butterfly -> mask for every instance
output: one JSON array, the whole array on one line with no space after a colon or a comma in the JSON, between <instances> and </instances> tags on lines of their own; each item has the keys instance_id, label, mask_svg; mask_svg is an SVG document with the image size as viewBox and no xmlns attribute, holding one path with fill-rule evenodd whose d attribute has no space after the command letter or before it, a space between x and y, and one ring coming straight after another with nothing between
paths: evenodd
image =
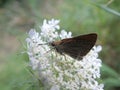
<instances>
[{"instance_id":1,"label":"butterfly","mask_svg":"<svg viewBox=\"0 0 120 90\"><path fill-rule=\"evenodd\" d=\"M82 59L83 55L84 56L92 49L96 42L97 38L97 34L95 33L90 33L92 34L88 34L77 36L76 37L63 39L59 41L54 41L49 43L50 46L54 49L56 49L54 50L62 55L66 54L70 56L75 59Z\"/></svg>"}]
</instances>

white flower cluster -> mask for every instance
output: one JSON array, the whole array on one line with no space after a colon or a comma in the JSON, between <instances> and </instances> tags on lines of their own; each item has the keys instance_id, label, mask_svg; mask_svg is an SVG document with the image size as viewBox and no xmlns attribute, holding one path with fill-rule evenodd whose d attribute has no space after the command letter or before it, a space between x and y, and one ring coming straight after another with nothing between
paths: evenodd
<instances>
[{"instance_id":1,"label":"white flower cluster","mask_svg":"<svg viewBox=\"0 0 120 90\"><path fill-rule=\"evenodd\" d=\"M50 46L45 43L47 43L53 41L72 37L72 33L71 32L67 32L64 30L59 31L59 34L58 31L60 28L58 24L59 24L59 20L55 20L53 19L49 21L45 20L44 19L43 25L40 27L41 31L37 33L35 29L31 29L28 34L30 36L26 39L27 45L27 51L29 56L30 64L33 70L37 71L39 75L39 78L44 85L47 89L48 90L103 90L104 85L103 84L99 84L96 79L100 78L100 73L101 61L98 57L98 52L100 52L102 48L100 47L102 46L94 46L92 50L85 56L84 56L82 60L79 61L74 59L69 56L65 55L67 56L60 55L56 52L52 50Z\"/></svg>"}]
</instances>

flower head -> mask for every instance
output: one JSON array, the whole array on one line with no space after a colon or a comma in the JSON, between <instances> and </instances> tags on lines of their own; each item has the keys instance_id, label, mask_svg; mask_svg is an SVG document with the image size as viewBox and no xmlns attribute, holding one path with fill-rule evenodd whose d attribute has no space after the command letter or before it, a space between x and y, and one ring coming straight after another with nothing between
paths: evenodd
<instances>
[{"instance_id":1,"label":"flower head","mask_svg":"<svg viewBox=\"0 0 120 90\"><path fill-rule=\"evenodd\" d=\"M38 74L39 74L39 78L43 84L47 85L48 88L49 86L49 90L59 90L63 89L68 90L103 90L104 85L103 84L99 84L97 80L95 79L100 78L100 68L102 63L101 59L98 58L98 52L100 52L102 48L100 47L102 46L94 46L92 50L85 56L84 56L82 60L79 61L70 57L71 56L63 56L58 54L54 51L51 51L51 47L50 49L49 45L41 45L45 43L46 43L59 39L69 38L72 37L72 33L71 32L67 32L64 30L58 32L58 31L60 28L59 24L58 26L59 20L55 20L53 19L50 21L45 20L44 19L43 24L40 28L42 30L38 33L35 29L30 30L30 31L28 34L29 37L26 39L27 45L27 51L29 56L30 64L33 70L37 70Z\"/></svg>"}]
</instances>

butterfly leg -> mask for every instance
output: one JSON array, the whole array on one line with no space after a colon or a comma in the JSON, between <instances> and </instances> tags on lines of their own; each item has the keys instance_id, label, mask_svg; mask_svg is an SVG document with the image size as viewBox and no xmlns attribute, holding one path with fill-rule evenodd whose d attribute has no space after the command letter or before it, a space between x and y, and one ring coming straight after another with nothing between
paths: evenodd
<instances>
[{"instance_id":1,"label":"butterfly leg","mask_svg":"<svg viewBox=\"0 0 120 90\"><path fill-rule=\"evenodd\" d=\"M82 60L83 58L83 56L79 56L81 55L79 53L76 59L78 60Z\"/></svg>"},{"instance_id":2,"label":"butterfly leg","mask_svg":"<svg viewBox=\"0 0 120 90\"><path fill-rule=\"evenodd\" d=\"M65 60L67 60L66 56L64 55L66 54L61 54L63 55Z\"/></svg>"}]
</instances>

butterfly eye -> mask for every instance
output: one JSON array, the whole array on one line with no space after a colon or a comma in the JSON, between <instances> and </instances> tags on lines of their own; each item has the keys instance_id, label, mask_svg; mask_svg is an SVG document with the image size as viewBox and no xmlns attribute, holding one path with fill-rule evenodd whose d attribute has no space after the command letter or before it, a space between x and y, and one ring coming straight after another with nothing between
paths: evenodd
<instances>
[{"instance_id":1,"label":"butterfly eye","mask_svg":"<svg viewBox=\"0 0 120 90\"><path fill-rule=\"evenodd\" d=\"M54 46L52 47L56 46L54 42L48 43L51 45L49 46Z\"/></svg>"}]
</instances>

